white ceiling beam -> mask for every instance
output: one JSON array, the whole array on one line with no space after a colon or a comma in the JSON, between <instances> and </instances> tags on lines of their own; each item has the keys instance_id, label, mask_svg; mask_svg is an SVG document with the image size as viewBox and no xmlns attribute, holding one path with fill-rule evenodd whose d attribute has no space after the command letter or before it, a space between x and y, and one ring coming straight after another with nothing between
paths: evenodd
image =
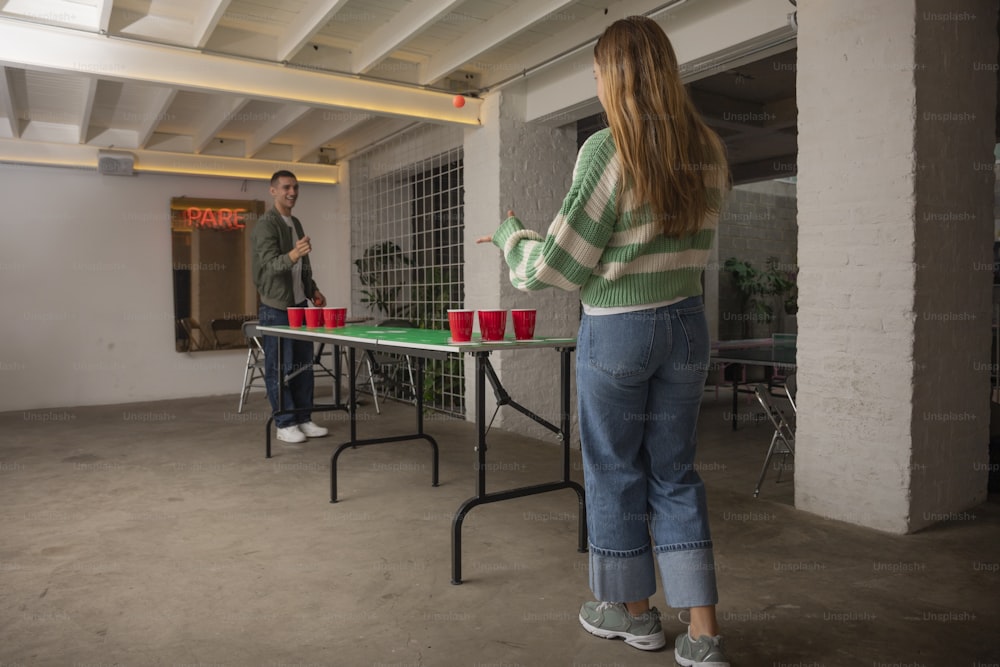
<instances>
[{"instance_id":1,"label":"white ceiling beam","mask_svg":"<svg viewBox=\"0 0 1000 667\"><path fill-rule=\"evenodd\" d=\"M227 125L239 111L251 101L248 97L218 97L208 100L203 112L203 121L193 134L193 152L202 153L208 145L214 141L219 131Z\"/></svg>"},{"instance_id":2,"label":"white ceiling beam","mask_svg":"<svg viewBox=\"0 0 1000 667\"><path fill-rule=\"evenodd\" d=\"M462 4L465 0L422 0L418 2L412 2L399 12L388 22L382 25L353 50L351 70L356 73L367 72L407 41L412 39L455 7Z\"/></svg>"},{"instance_id":3,"label":"white ceiling beam","mask_svg":"<svg viewBox=\"0 0 1000 667\"><path fill-rule=\"evenodd\" d=\"M122 37L138 40L143 40L161 44L171 44L189 47L192 42L193 27L191 17L187 14L180 16L175 16L151 13L135 18L117 30Z\"/></svg>"},{"instance_id":4,"label":"white ceiling beam","mask_svg":"<svg viewBox=\"0 0 1000 667\"><path fill-rule=\"evenodd\" d=\"M194 20L192 45L196 48L204 48L232 0L202 0L202 6Z\"/></svg>"},{"instance_id":5,"label":"white ceiling beam","mask_svg":"<svg viewBox=\"0 0 1000 667\"><path fill-rule=\"evenodd\" d=\"M568 27L549 38L539 41L537 45L520 52L513 59L497 64L482 73L481 86L487 88L518 73L537 67L541 63L545 63L571 53L576 49L588 49L588 53L592 51L593 45L610 23L623 17L635 15L645 15L664 6L664 0L620 0L608 4L607 10L598 10L585 17L569 22ZM676 0L673 7L683 4L687 0Z\"/></svg>"},{"instance_id":6,"label":"white ceiling beam","mask_svg":"<svg viewBox=\"0 0 1000 667\"><path fill-rule=\"evenodd\" d=\"M294 169L299 182L334 184L339 181L339 168L335 165L301 164L272 160L251 160L229 157L200 155L139 149L125 151L135 157L134 169L140 176L145 173L197 175L243 179L268 180L275 171L282 169ZM8 139L0 139L0 161L13 163L96 169L101 147L71 144L64 144Z\"/></svg>"},{"instance_id":7,"label":"white ceiling beam","mask_svg":"<svg viewBox=\"0 0 1000 667\"><path fill-rule=\"evenodd\" d=\"M102 34L107 34L109 30L111 16L114 2L111 0L96 0L97 30Z\"/></svg>"},{"instance_id":8,"label":"white ceiling beam","mask_svg":"<svg viewBox=\"0 0 1000 667\"><path fill-rule=\"evenodd\" d=\"M20 121L18 115L18 110L16 102L13 97L13 92L9 78L9 68L0 66L0 111L5 116L10 129L10 135L15 138L20 137Z\"/></svg>"},{"instance_id":9,"label":"white ceiling beam","mask_svg":"<svg viewBox=\"0 0 1000 667\"><path fill-rule=\"evenodd\" d=\"M91 117L99 83L99 79L95 77L89 79L85 90L83 96L79 130L79 144L85 144L88 142Z\"/></svg>"},{"instance_id":10,"label":"white ceiling beam","mask_svg":"<svg viewBox=\"0 0 1000 667\"><path fill-rule=\"evenodd\" d=\"M331 18L349 0L314 0L305 5L296 20L291 23L285 36L279 40L277 56L276 60L280 62L289 61L309 40L313 35L321 30Z\"/></svg>"},{"instance_id":11,"label":"white ceiling beam","mask_svg":"<svg viewBox=\"0 0 1000 667\"><path fill-rule=\"evenodd\" d=\"M346 134L358 126L371 120L374 116L352 112L339 112L340 117L334 118L329 122L313 123L309 132L293 145L292 159L296 162L301 161L325 145Z\"/></svg>"},{"instance_id":12,"label":"white ceiling beam","mask_svg":"<svg viewBox=\"0 0 1000 667\"><path fill-rule=\"evenodd\" d=\"M287 105L282 108L269 120L255 132L245 143L245 157L251 158L266 146L273 138L303 117L312 109L304 105Z\"/></svg>"},{"instance_id":13,"label":"white ceiling beam","mask_svg":"<svg viewBox=\"0 0 1000 667\"><path fill-rule=\"evenodd\" d=\"M78 2L62 0L2 0L0 4L0 9L9 16L15 16L31 21L42 21L46 23L68 26L79 29L92 30L97 30L100 6L95 8L93 2Z\"/></svg>"},{"instance_id":14,"label":"white ceiling beam","mask_svg":"<svg viewBox=\"0 0 1000 667\"><path fill-rule=\"evenodd\" d=\"M361 152L368 150L387 138L395 135L417 124L411 120L396 118L379 118L354 131L347 135L344 141L338 142L336 148L338 161L348 159Z\"/></svg>"},{"instance_id":15,"label":"white ceiling beam","mask_svg":"<svg viewBox=\"0 0 1000 667\"><path fill-rule=\"evenodd\" d=\"M422 66L419 81L422 85L430 85L471 61L484 52L494 47L544 19L545 17L573 4L576 0L525 0L509 8L468 32L450 46L433 55L426 64Z\"/></svg>"},{"instance_id":16,"label":"white ceiling beam","mask_svg":"<svg viewBox=\"0 0 1000 667\"><path fill-rule=\"evenodd\" d=\"M171 105L177 94L176 88L158 88L148 95L149 102L142 116L142 121L137 130L137 146L143 148L147 145L160 122L165 118Z\"/></svg>"},{"instance_id":17,"label":"white ceiling beam","mask_svg":"<svg viewBox=\"0 0 1000 667\"><path fill-rule=\"evenodd\" d=\"M0 65L69 73L99 73L102 79L143 82L191 91L244 96L252 90L254 99L335 109L351 109L427 122L478 126L481 100L468 98L462 108L452 107L452 94L362 79L352 75L341 75L209 54L183 48L111 38L79 31L0 20Z\"/></svg>"}]
</instances>

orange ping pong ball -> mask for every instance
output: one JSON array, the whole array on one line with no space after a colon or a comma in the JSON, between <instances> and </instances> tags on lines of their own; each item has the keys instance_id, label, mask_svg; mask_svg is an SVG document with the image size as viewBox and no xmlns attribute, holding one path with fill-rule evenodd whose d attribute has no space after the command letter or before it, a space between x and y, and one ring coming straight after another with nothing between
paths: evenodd
<instances>
[{"instance_id":1,"label":"orange ping pong ball","mask_svg":"<svg viewBox=\"0 0 1000 667\"><path fill-rule=\"evenodd\" d=\"M453 104L455 108L462 108L465 104L465 100L464 96L460 95L456 95L453 99Z\"/></svg>"}]
</instances>

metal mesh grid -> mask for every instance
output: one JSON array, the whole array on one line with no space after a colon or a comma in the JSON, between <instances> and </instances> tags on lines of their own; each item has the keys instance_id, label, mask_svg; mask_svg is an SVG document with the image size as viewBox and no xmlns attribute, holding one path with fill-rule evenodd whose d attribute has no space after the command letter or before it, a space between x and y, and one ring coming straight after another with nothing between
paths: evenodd
<instances>
[{"instance_id":1,"label":"metal mesh grid","mask_svg":"<svg viewBox=\"0 0 1000 667\"><path fill-rule=\"evenodd\" d=\"M351 160L350 169L352 283L351 288L352 312L369 312L377 321L404 319L423 329L448 329L447 309L464 306L463 275L463 157L461 129L426 127L413 129ZM427 360L423 392L426 407L464 418L464 371L461 355L443 361Z\"/></svg>"}]
</instances>

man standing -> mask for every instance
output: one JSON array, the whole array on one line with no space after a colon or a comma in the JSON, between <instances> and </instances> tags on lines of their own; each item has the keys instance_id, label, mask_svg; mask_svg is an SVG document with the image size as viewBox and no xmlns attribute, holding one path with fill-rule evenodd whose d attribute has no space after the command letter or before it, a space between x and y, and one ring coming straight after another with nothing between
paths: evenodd
<instances>
[{"instance_id":1,"label":"man standing","mask_svg":"<svg viewBox=\"0 0 1000 667\"><path fill-rule=\"evenodd\" d=\"M262 326L289 325L287 307L306 307L308 298L318 307L323 307L326 301L313 279L309 257L311 250L310 238L304 234L301 223L290 214L298 198L299 184L293 172L282 170L272 175L269 192L275 202L273 208L257 221L252 234L253 255L252 268L255 285L260 296L259 322ZM313 343L264 335L263 340L265 359L265 385L272 410L277 411L280 377L296 374L283 388L282 407L286 410L309 409L313 404ZM321 437L328 434L328 429L312 422L308 411L280 415L275 418L278 440L294 444L304 442L307 437ZM283 366L280 376L277 361L279 343L282 347Z\"/></svg>"}]
</instances>

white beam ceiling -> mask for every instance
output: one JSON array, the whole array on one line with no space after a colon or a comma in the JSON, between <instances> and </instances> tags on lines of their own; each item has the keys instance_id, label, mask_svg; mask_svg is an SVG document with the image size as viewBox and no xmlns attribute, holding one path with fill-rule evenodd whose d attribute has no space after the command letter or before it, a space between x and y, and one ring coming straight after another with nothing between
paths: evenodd
<instances>
[{"instance_id":1,"label":"white beam ceiling","mask_svg":"<svg viewBox=\"0 0 1000 667\"><path fill-rule=\"evenodd\" d=\"M434 83L505 40L519 33L553 13L573 4L574 0L525 0L514 5L468 32L459 40L435 53L421 69L419 80L422 85Z\"/></svg>"},{"instance_id":2,"label":"white beam ceiling","mask_svg":"<svg viewBox=\"0 0 1000 667\"><path fill-rule=\"evenodd\" d=\"M346 112L336 113L337 118L329 119L323 118L321 122L312 124L311 130L293 144L293 153L292 157L294 161L302 160L328 143L347 134L372 119L370 115Z\"/></svg>"},{"instance_id":3,"label":"white beam ceiling","mask_svg":"<svg viewBox=\"0 0 1000 667\"><path fill-rule=\"evenodd\" d=\"M469 95L463 108L453 107L447 80L457 72L474 77L464 84L485 98L516 82L527 121L561 125L598 111L590 67L592 45L608 23L631 14L651 15L668 30L688 82L794 48L795 31L787 19L793 10L788 0L583 0L9 0L0 0L0 137L46 144L36 152L64 165L53 153L62 142L71 147L64 163L73 164L77 147L132 146L151 164L155 154L184 155L206 160L225 155L230 172L261 161L291 156L297 167L317 161L316 150L342 158L423 122L478 126L482 100ZM789 93L748 96L718 83L705 89L732 99L718 108L766 116L764 122L724 122L751 154L758 150L748 142L794 137L794 84L788 85ZM354 8L363 9L369 23L359 26ZM449 18L453 11L465 21L460 32ZM269 114L239 116L243 107ZM197 169L202 162L188 160L184 166ZM401 66L382 68L388 58Z\"/></svg>"},{"instance_id":4,"label":"white beam ceiling","mask_svg":"<svg viewBox=\"0 0 1000 667\"><path fill-rule=\"evenodd\" d=\"M669 13L669 34L686 83L735 66L746 54L773 48L787 50L794 46L795 32L788 19L790 4L785 0L758 0L744 3L685 2ZM574 113L573 109L591 111L595 93L592 71L592 53L580 51L539 72L526 81L526 121L547 121L554 118L562 124L583 117Z\"/></svg>"},{"instance_id":5,"label":"white beam ceiling","mask_svg":"<svg viewBox=\"0 0 1000 667\"><path fill-rule=\"evenodd\" d=\"M150 140L158 125L165 117L178 92L175 88L160 87L154 90L149 96L149 102L146 109L142 112L140 125L137 131L137 146L144 149Z\"/></svg>"},{"instance_id":6,"label":"white beam ceiling","mask_svg":"<svg viewBox=\"0 0 1000 667\"><path fill-rule=\"evenodd\" d=\"M598 37L609 23L620 18L633 15L645 15L657 9L665 10L682 4L688 0L677 0L669 7L664 8L664 0L621 0L608 4L606 11L596 11L586 17L572 22L564 29L552 36L536 43L533 47L520 51L514 60L509 60L482 73L481 85L486 89L500 82L535 66L540 63L548 63L560 57L569 56L577 50L587 49L589 54Z\"/></svg>"},{"instance_id":7,"label":"white beam ceiling","mask_svg":"<svg viewBox=\"0 0 1000 667\"><path fill-rule=\"evenodd\" d=\"M192 41L192 47L203 48L207 43L230 4L232 0L202 0L202 4L199 14L195 17Z\"/></svg>"},{"instance_id":8,"label":"white beam ceiling","mask_svg":"<svg viewBox=\"0 0 1000 667\"><path fill-rule=\"evenodd\" d=\"M18 111L16 107L10 83L10 72L9 68L0 66L0 111L4 116L10 132L10 137L17 138L20 134L20 125Z\"/></svg>"},{"instance_id":9,"label":"white beam ceiling","mask_svg":"<svg viewBox=\"0 0 1000 667\"><path fill-rule=\"evenodd\" d=\"M105 34L109 31L110 21L113 6L113 0L96 0L97 28L98 32Z\"/></svg>"},{"instance_id":10,"label":"white beam ceiling","mask_svg":"<svg viewBox=\"0 0 1000 667\"><path fill-rule=\"evenodd\" d=\"M195 133L192 148L194 153L202 153L216 137L220 130L228 124L251 100L247 97L229 97L217 96L211 101L210 105L203 110L201 124Z\"/></svg>"},{"instance_id":11,"label":"white beam ceiling","mask_svg":"<svg viewBox=\"0 0 1000 667\"><path fill-rule=\"evenodd\" d=\"M129 150L129 154L135 158L135 172L142 173L198 174L231 178L266 180L278 169L293 169L299 181L331 184L339 181L339 169L336 165L304 164L266 160L249 160L237 158L145 150ZM98 154L104 149L94 146L57 144L38 141L28 142L11 139L0 139L0 153L6 161L25 164L52 165L89 169L97 169Z\"/></svg>"},{"instance_id":12,"label":"white beam ceiling","mask_svg":"<svg viewBox=\"0 0 1000 667\"><path fill-rule=\"evenodd\" d=\"M469 99L463 108L452 107L450 94L437 91L403 87L346 76L288 68L273 64L206 54L175 47L117 39L57 28L0 21L0 64L54 71L80 71L110 79L138 81L203 92L240 95L252 90L256 99L305 104L317 107L358 109L385 115L408 117L414 120L478 125L479 100Z\"/></svg>"},{"instance_id":13,"label":"white beam ceiling","mask_svg":"<svg viewBox=\"0 0 1000 667\"><path fill-rule=\"evenodd\" d=\"M305 105L285 105L276 113L245 142L245 154L247 158L251 158L269 144L273 138L299 120L312 109Z\"/></svg>"},{"instance_id":14,"label":"white beam ceiling","mask_svg":"<svg viewBox=\"0 0 1000 667\"><path fill-rule=\"evenodd\" d=\"M99 83L99 79L95 78L91 78L86 86L81 103L81 107L79 133L79 144L87 144L89 137L90 121Z\"/></svg>"},{"instance_id":15,"label":"white beam ceiling","mask_svg":"<svg viewBox=\"0 0 1000 667\"><path fill-rule=\"evenodd\" d=\"M349 0L314 0L306 3L295 22L290 25L287 33L279 43L276 61L283 62L290 60L330 19Z\"/></svg>"},{"instance_id":16,"label":"white beam ceiling","mask_svg":"<svg viewBox=\"0 0 1000 667\"><path fill-rule=\"evenodd\" d=\"M422 32L441 17L447 14L455 7L462 4L465 0L423 0L419 2L412 2L391 20L380 27L375 31L352 52L352 72L363 73L368 71L409 40Z\"/></svg>"}]
</instances>

